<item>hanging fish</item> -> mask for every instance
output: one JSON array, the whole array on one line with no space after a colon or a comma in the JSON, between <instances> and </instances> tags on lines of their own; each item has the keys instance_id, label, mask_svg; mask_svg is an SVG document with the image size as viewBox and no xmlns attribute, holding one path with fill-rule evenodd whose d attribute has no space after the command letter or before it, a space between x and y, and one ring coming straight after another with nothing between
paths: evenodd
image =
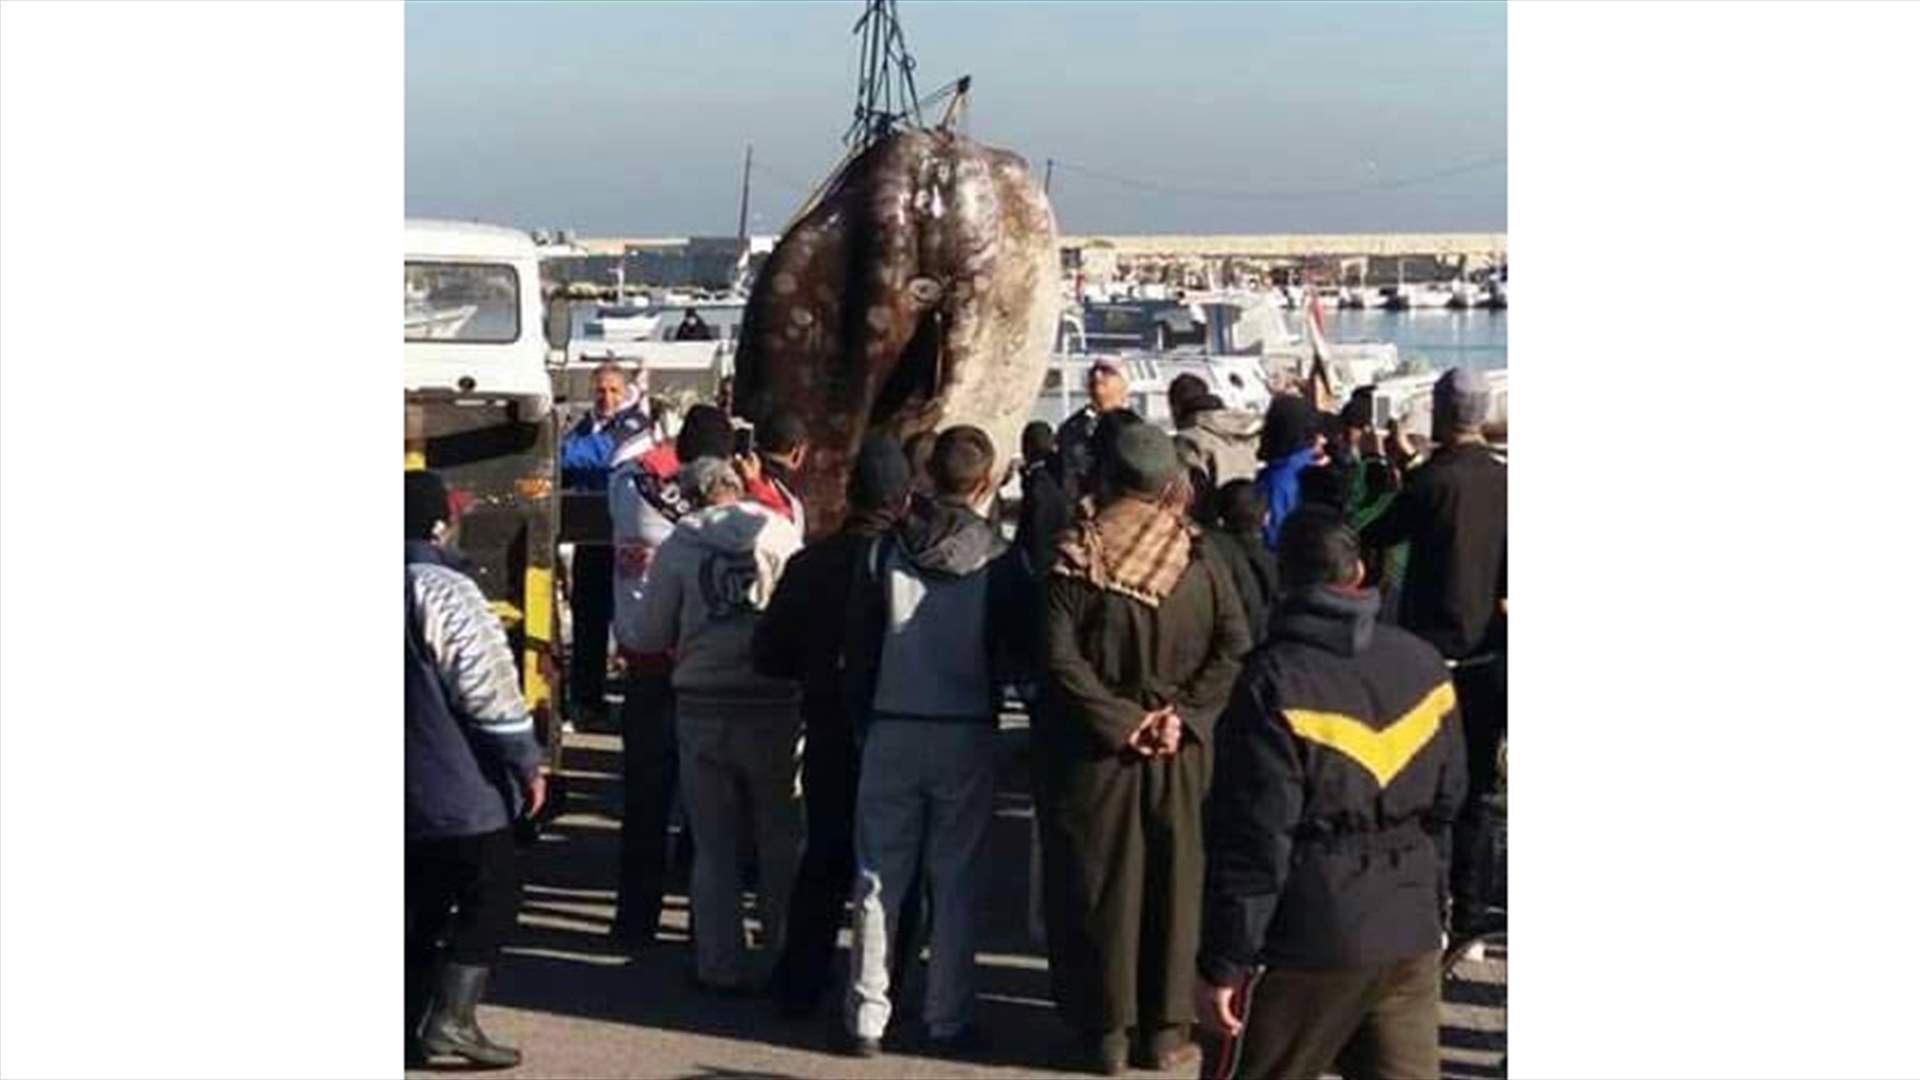
<instances>
[{"instance_id":1,"label":"hanging fish","mask_svg":"<svg viewBox=\"0 0 1920 1080\"><path fill-rule=\"evenodd\" d=\"M850 161L779 241L755 280L744 314L734 388L736 412L756 423L777 408L794 409L805 420L812 444L801 478L810 534L836 529L845 513L846 478L861 441L873 429L901 438L966 422L988 431L1001 469L1011 460L1044 378L1058 319L1059 256L1053 211L1022 158L946 130L908 129L884 136Z\"/></svg>"}]
</instances>

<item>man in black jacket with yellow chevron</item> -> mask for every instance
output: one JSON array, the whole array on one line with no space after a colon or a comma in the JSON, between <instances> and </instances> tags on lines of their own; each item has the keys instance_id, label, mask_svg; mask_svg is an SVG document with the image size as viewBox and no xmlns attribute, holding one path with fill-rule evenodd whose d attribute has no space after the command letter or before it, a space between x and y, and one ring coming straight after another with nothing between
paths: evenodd
<instances>
[{"instance_id":1,"label":"man in black jacket with yellow chevron","mask_svg":"<svg viewBox=\"0 0 1920 1080\"><path fill-rule=\"evenodd\" d=\"M1201 1021L1225 1036L1212 1049L1205 1076L1321 1076L1337 1063L1346 1078L1438 1076L1439 962L1450 827L1466 796L1466 751L1449 671L1434 648L1405 631L1376 624L1378 593L1365 589L1357 539L1334 512L1307 506L1288 516L1278 553L1287 594L1268 643L1250 655L1217 733L1217 769L1208 806L1205 898L1196 1005Z\"/></svg>"}]
</instances>

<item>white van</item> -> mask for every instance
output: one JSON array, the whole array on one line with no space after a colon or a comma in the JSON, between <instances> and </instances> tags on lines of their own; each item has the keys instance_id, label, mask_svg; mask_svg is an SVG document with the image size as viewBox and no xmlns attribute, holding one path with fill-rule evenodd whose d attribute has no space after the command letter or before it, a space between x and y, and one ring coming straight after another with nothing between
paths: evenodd
<instances>
[{"instance_id":1,"label":"white van","mask_svg":"<svg viewBox=\"0 0 1920 1080\"><path fill-rule=\"evenodd\" d=\"M541 295L538 246L527 232L504 227L446 221L410 219L405 224L405 386L408 393L440 392L512 399L528 421L545 415L553 401L546 361L550 347L547 314Z\"/></svg>"}]
</instances>

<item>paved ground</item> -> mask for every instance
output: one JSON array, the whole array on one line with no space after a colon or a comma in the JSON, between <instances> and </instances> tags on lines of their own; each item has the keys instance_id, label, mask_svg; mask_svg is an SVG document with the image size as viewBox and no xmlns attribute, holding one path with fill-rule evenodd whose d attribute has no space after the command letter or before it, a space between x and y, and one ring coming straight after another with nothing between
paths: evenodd
<instances>
[{"instance_id":1,"label":"paved ground","mask_svg":"<svg viewBox=\"0 0 1920 1080\"><path fill-rule=\"evenodd\" d=\"M618 739L593 733L568 736L565 763L571 789L569 812L526 858L527 889L517 934L509 944L482 1012L488 1031L526 1054L522 1068L493 1075L543 1077L997 1077L1064 1075L1060 1052L1067 1034L1052 1012L1043 955L1025 931L1031 805L1024 792L1024 729L1000 734L1001 787L990 843L990 860L996 876L980 953L980 1022L995 1042L993 1060L982 1063L935 1060L915 1053L913 1031L921 980L910 975L907 1006L896 1011L895 1029L908 1028L896 1052L868 1061L842 1057L828 1050L833 1021L784 1021L768 1000L722 1000L691 989L684 880L673 881L667 903L671 940L631 960L611 947L608 936L613 907L620 797ZM1450 1050L1448 1075L1492 1076L1499 1057L1477 1043L1466 1061ZM1504 1046L1504 1007L1500 1008L1500 1046ZM1485 1027L1478 1015L1466 1026Z\"/></svg>"}]
</instances>

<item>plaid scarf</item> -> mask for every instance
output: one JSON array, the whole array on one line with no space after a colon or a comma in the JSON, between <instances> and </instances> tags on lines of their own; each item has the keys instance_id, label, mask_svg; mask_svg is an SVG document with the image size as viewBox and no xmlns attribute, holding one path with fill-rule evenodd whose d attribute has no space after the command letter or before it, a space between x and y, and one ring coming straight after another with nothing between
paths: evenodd
<instances>
[{"instance_id":1,"label":"plaid scarf","mask_svg":"<svg viewBox=\"0 0 1920 1080\"><path fill-rule=\"evenodd\" d=\"M1174 588L1191 559L1195 531L1181 511L1181 502L1173 499L1154 501L1122 496L1095 512L1085 505L1073 528L1061 538L1053 574L1085 580L1097 587L1131 597L1153 608Z\"/></svg>"}]
</instances>

